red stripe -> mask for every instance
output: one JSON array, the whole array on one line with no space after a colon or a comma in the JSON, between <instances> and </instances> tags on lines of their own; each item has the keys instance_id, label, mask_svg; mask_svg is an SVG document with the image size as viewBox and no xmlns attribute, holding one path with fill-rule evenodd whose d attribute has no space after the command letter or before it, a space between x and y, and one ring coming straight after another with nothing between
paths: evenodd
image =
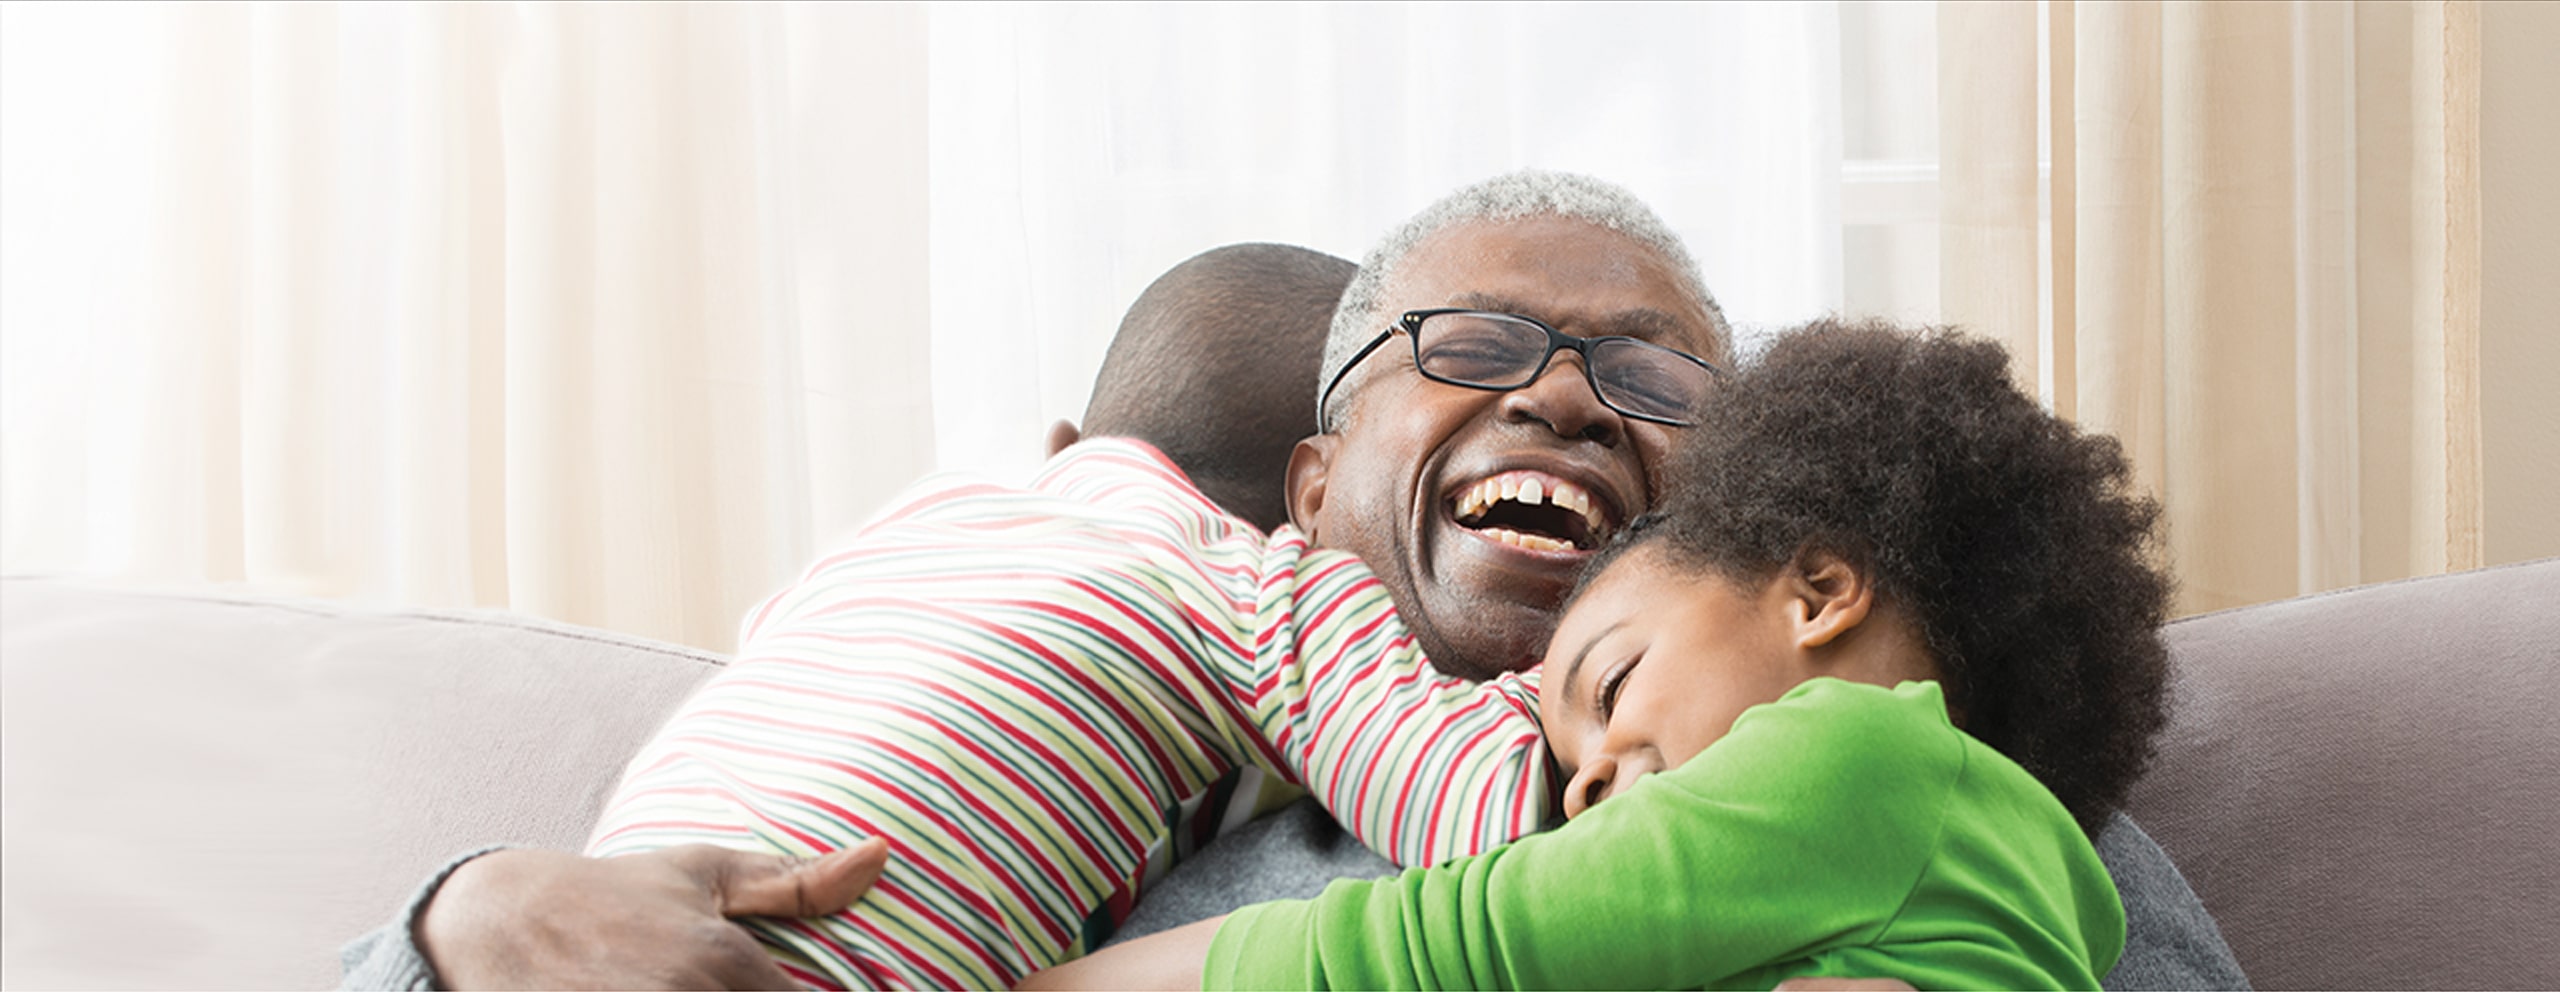
<instances>
[{"instance_id":1,"label":"red stripe","mask_svg":"<svg viewBox=\"0 0 2560 992\"><path fill-rule=\"evenodd\" d=\"M1002 909L925 855L922 850L854 814L850 809L804 793L746 782L741 785L751 791L791 799L824 812L838 824L863 836L888 838L895 860L907 864L931 877L940 888L989 921L1003 921ZM904 809L932 822L943 834L963 847L975 865L993 864L984 846L946 817L884 777L845 763L812 761L818 764L849 775L899 799ZM1017 902L1035 909L1042 904L1030 895L1009 872L989 871ZM1035 912L1051 940L1064 941L1070 935L1054 920ZM794 759L788 752L731 744L730 749L781 759ZM811 847L823 851L833 850L836 845L817 843Z\"/></svg>"},{"instance_id":2,"label":"red stripe","mask_svg":"<svg viewBox=\"0 0 2560 992\"><path fill-rule=\"evenodd\" d=\"M1387 691L1380 693L1371 700L1371 705L1362 708L1359 719L1348 736L1341 738L1346 749L1362 738L1368 725L1380 712L1383 701L1394 698L1394 688L1418 676L1419 672L1407 672L1398 676L1390 685ZM1336 766L1326 788L1326 794L1339 800L1341 793L1340 779L1344 770L1350 767L1350 762L1339 762ZM1346 809L1366 812L1366 796L1369 784L1368 776L1364 775L1351 804ZM1325 739L1319 729L1319 739Z\"/></svg>"},{"instance_id":3,"label":"red stripe","mask_svg":"<svg viewBox=\"0 0 2560 992\"><path fill-rule=\"evenodd\" d=\"M1059 771L1062 783L1074 791L1095 816L1115 831L1115 837L1125 848L1147 844L1142 829L1125 822L1112 808L1113 802L1097 792L1089 778L1071 773L1068 759L1035 737L1019 735L1006 738L1035 753L1030 758ZM965 749L1064 824L1070 821L1067 814L1051 800L1050 791L1020 774L1016 762L997 755L967 735L951 734L947 739ZM861 707L877 707L944 730L950 729L928 713L900 704L852 697L813 689L808 691ZM949 693L939 698L969 710L995 729L1008 729L1010 723L963 694ZM921 676L883 672L875 676L883 681L907 683L926 690L946 692L951 687ZM1089 860L1100 863L1105 857L1082 831L1070 831ZM784 688L789 686L773 683L758 683ZM1143 789L1143 783L1131 783L1132 787Z\"/></svg>"},{"instance_id":4,"label":"red stripe","mask_svg":"<svg viewBox=\"0 0 2560 992\"><path fill-rule=\"evenodd\" d=\"M933 878L939 886L988 920L1003 920L1001 909L934 863L910 843L844 807L808 794L742 780L739 786L751 792L785 798L828 814L836 824L865 836L885 838L892 847L892 862L905 863ZM851 776L907 800L913 810L931 820L967 848L982 863L988 863L983 850L942 815L924 806L891 782L850 763L812 759L779 750L692 735L680 735L670 741L703 744L780 760L797 761L819 765ZM1067 935L1054 920L1042 919L1050 927L1053 939L1063 941ZM834 845L810 839L812 850L833 851ZM764 816L777 828L798 836L808 836ZM1038 904L1017 889L1017 898L1028 905ZM1016 889L1012 879L991 871L1003 879L1009 889Z\"/></svg>"},{"instance_id":5,"label":"red stripe","mask_svg":"<svg viewBox=\"0 0 2560 992\"><path fill-rule=\"evenodd\" d=\"M777 959L776 965L797 983L810 988L832 990L842 990L847 987L843 984L835 982L831 977L808 971L792 964ZM875 988L879 986L866 986Z\"/></svg>"},{"instance_id":6,"label":"red stripe","mask_svg":"<svg viewBox=\"0 0 2560 992\"><path fill-rule=\"evenodd\" d=\"M1466 791L1454 787L1461 783L1445 780L1432 803L1425 833L1426 855L1437 859L1438 853L1427 850L1433 839L1441 837L1443 816L1453 804L1468 803L1478 821L1486 819L1485 808L1500 792L1477 792L1469 796ZM1472 704L1431 730L1423 745L1422 752L1427 754L1430 747L1445 736L1458 716L1478 708ZM1462 757L1473 753L1480 744L1499 729L1498 725L1486 725L1459 746L1458 754ZM1397 804L1400 811L1405 807L1421 775L1415 775L1408 778ZM1453 844L1453 853L1474 854L1472 836L1465 843ZM1465 767L1462 760L1449 763L1451 767ZM1490 781L1485 784L1499 790L1501 783ZM1494 772L1498 774L1502 766L1498 764Z\"/></svg>"},{"instance_id":7,"label":"red stripe","mask_svg":"<svg viewBox=\"0 0 2560 992\"><path fill-rule=\"evenodd\" d=\"M1399 672L1381 689L1371 694L1361 707L1362 725L1380 708L1393 704L1399 697L1396 690L1428 678L1440 677L1427 670L1426 663L1417 658L1417 663ZM1364 659L1362 673L1355 677L1375 680L1387 669L1383 662L1385 658L1404 649L1409 642L1409 635L1399 635L1378 652L1376 658ZM1337 701L1316 718L1313 731L1316 741L1332 740L1329 729L1348 708ZM1293 703L1293 717L1299 715L1310 701L1303 698ZM1343 652L1326 661L1325 668L1328 673L1333 664L1351 652ZM1337 685L1338 681L1327 681L1321 673L1314 677L1316 685ZM1355 727L1351 737L1342 738L1345 742L1358 740L1359 729ZM1369 638L1363 636L1353 644L1365 644ZM1341 694L1348 695L1350 690L1344 689Z\"/></svg>"},{"instance_id":8,"label":"red stripe","mask_svg":"<svg viewBox=\"0 0 2560 992\"><path fill-rule=\"evenodd\" d=\"M1122 629L1083 612L1059 604L1030 600L1008 601L1003 604L1069 621L1105 638L1121 650L1133 664L1154 677L1160 687L1195 710L1208 709L1199 698L1182 690L1183 674L1196 674L1213 683L1222 683L1215 665L1202 664L1208 660L1178 642L1174 636L1120 597L1109 594L1089 583L1077 581L1069 583L1073 588L1103 602L1155 638L1168 656L1192 662L1188 671L1179 671L1162 663L1160 656L1140 646ZM1206 701L1228 717L1232 724L1249 732L1245 735L1271 767L1286 767L1284 759L1264 739L1251 715L1230 692L1216 692ZM1193 620L1193 628L1213 635L1219 646L1245 659L1249 671L1252 657L1184 605L1184 613Z\"/></svg>"},{"instance_id":9,"label":"red stripe","mask_svg":"<svg viewBox=\"0 0 2560 992\"><path fill-rule=\"evenodd\" d=\"M1418 730L1406 730L1408 726L1425 713L1425 707L1404 707L1386 732L1385 739L1392 741L1410 741L1415 734L1423 734L1423 748L1411 749L1408 753L1425 755L1429 744L1438 739L1448 723L1461 719L1468 713L1480 708L1487 699L1479 695L1456 713ZM1425 776L1417 772L1404 778L1392 803L1386 823L1399 825L1406 824L1415 784ZM1423 850L1407 852L1396 858L1401 863L1413 863L1428 852L1430 834L1425 834L1422 842ZM1363 795L1365 801L1368 783L1375 779L1364 780ZM1397 835L1400 841L1405 832L1398 828Z\"/></svg>"},{"instance_id":10,"label":"red stripe","mask_svg":"<svg viewBox=\"0 0 2560 992\"><path fill-rule=\"evenodd\" d=\"M859 744L884 753L949 789L1005 837L1008 842L1036 865L1042 875L1058 890L1072 894L1077 890L1064 871L1048 858L1039 844L1019 830L1012 818L997 811L977 796L974 789L955 781L945 768L878 736L846 728L819 727L741 711L708 709L691 714L700 717L725 717L753 724L785 727L834 740ZM1011 780L1017 790L1033 799L1051 818L1065 824L1064 814L1045 795L964 737L953 735L944 740L958 743ZM867 708L886 710L925 726L939 728L942 722L921 711L884 701L862 704ZM1061 830L1091 863L1113 864L1078 830ZM894 794L920 809L930 805L901 790Z\"/></svg>"},{"instance_id":11,"label":"red stripe","mask_svg":"<svg viewBox=\"0 0 2560 992\"><path fill-rule=\"evenodd\" d=\"M835 951L833 959L854 972L862 980L854 984L861 988L874 989L929 983L938 988L963 988L966 984L929 961L918 947L888 933L870 919L847 910L815 921L796 918L764 918L768 924L788 929ZM866 955L820 926L823 922L842 924L871 939L872 945L885 951L885 955ZM959 938L956 932L943 927L940 932L962 945L976 942ZM915 906L912 897L896 899L902 905ZM891 895L905 896L902 891L892 886ZM927 982L923 983L914 982L920 971Z\"/></svg>"},{"instance_id":12,"label":"red stripe","mask_svg":"<svg viewBox=\"0 0 2560 992\"><path fill-rule=\"evenodd\" d=\"M1538 777L1536 773L1543 770L1544 754L1533 750L1525 759L1532 764L1522 769L1517 777L1520 787L1514 789L1510 819L1507 829L1515 838L1536 830L1539 824L1530 815L1528 804L1531 800L1532 786ZM1515 739L1514 748L1525 746L1534 749L1544 749L1544 739L1534 733ZM1541 795L1538 800L1543 804L1545 798Z\"/></svg>"},{"instance_id":13,"label":"red stripe","mask_svg":"<svg viewBox=\"0 0 2560 992\"><path fill-rule=\"evenodd\" d=\"M753 640L756 634L760 632L766 620L774 609L789 591L789 589L767 596L758 606L752 614L746 629L741 635L740 643L742 646Z\"/></svg>"},{"instance_id":14,"label":"red stripe","mask_svg":"<svg viewBox=\"0 0 2560 992\"><path fill-rule=\"evenodd\" d=\"M1111 738L1068 706L1061 698L1034 682L986 660L955 651L946 645L927 645L920 642L813 631L800 636L841 643L904 643L937 653L939 657L1000 681L1034 700L1072 726L1089 741L1102 742ZM930 613L949 624L1010 642L1022 652L1045 661L1058 674L1069 676L1086 695L1107 704L1122 726L1137 731L1136 719L1088 678L1073 670L1064 659L1028 638L992 622L984 622L936 605L912 601L899 601L912 613ZM1122 769L1128 782L1143 784L1148 781L1118 748L1098 747L1098 751ZM1166 758L1147 734L1137 734L1163 768Z\"/></svg>"},{"instance_id":15,"label":"red stripe","mask_svg":"<svg viewBox=\"0 0 2560 992\"><path fill-rule=\"evenodd\" d=\"M1064 676L1109 711L1117 724L1132 731L1157 767L1160 781L1182 781L1177 763L1153 736L1142 732L1137 714L1130 712L1116 695L1045 644L995 620L977 618L936 604L916 603L913 608L1009 643L1019 651L1048 663L1058 675ZM1071 711L1061 711L1096 742L1110 739ZM1039 691L1033 684L1011 673L988 669L989 673L1022 686L1025 692ZM1138 780L1136 770L1130 770L1132 780Z\"/></svg>"},{"instance_id":16,"label":"red stripe","mask_svg":"<svg viewBox=\"0 0 2560 992\"><path fill-rule=\"evenodd\" d=\"M1018 495L1020 490L981 481L961 483L910 499L876 518L856 532L856 540L896 523L949 503L973 497ZM838 555L823 559L814 571L845 556Z\"/></svg>"},{"instance_id":17,"label":"red stripe","mask_svg":"<svg viewBox=\"0 0 2560 992\"><path fill-rule=\"evenodd\" d=\"M937 911L890 876L884 875L862 898L866 900L887 900L905 907L923 920L927 929L938 931L993 973L1001 975L1012 971L987 947L970 936L951 919ZM831 915L828 919L839 919L852 923L883 946L897 952L897 964L926 975L940 988L966 988L969 984L932 963L923 951L888 933L874 922L847 911ZM857 957L848 948L847 957Z\"/></svg>"},{"instance_id":18,"label":"red stripe","mask_svg":"<svg viewBox=\"0 0 2560 992\"><path fill-rule=\"evenodd\" d=\"M1071 766L1067 757L1036 737L1024 735L1009 738L1036 752L1035 758L1060 771L1064 782L1114 833L1115 839L1124 846L1143 846L1145 828L1128 823L1117 814L1113 801L1101 795L1088 777L1065 773ZM884 671L865 673L868 677L909 684L937 693L939 699L964 707L994 728L1009 728L1014 721L995 713L969 694L950 692L950 685L924 676ZM1021 777L1014 764L982 750L981 746L963 735L955 734L951 737L1046 804L1048 791ZM786 683L771 683L750 679L735 679L731 684L752 684L808 694L855 705L875 705L876 700ZM822 664L786 658L763 659L781 666L831 668ZM1144 791L1145 784L1132 779L1129 786ZM882 638L882 642L912 643L900 638ZM1099 851L1092 856L1099 861Z\"/></svg>"}]
</instances>

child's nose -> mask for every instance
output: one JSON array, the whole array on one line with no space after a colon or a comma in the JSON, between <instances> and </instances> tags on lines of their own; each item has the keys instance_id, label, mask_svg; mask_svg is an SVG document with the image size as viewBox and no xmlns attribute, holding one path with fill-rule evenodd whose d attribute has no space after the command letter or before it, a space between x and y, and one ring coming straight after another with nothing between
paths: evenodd
<instances>
[{"instance_id":1,"label":"child's nose","mask_svg":"<svg viewBox=\"0 0 2560 992\"><path fill-rule=\"evenodd\" d=\"M1617 763L1614 757L1603 755L1594 758L1581 767L1563 790L1563 806L1566 818L1574 818L1606 797L1618 772Z\"/></svg>"}]
</instances>

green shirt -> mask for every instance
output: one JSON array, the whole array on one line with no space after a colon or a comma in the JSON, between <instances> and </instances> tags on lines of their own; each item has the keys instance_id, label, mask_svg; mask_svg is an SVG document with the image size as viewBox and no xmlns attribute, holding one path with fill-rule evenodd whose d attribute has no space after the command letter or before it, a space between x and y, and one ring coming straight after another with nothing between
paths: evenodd
<instances>
[{"instance_id":1,"label":"green shirt","mask_svg":"<svg viewBox=\"0 0 2560 992\"><path fill-rule=\"evenodd\" d=\"M1766 988L1789 976L1895 977L1921 988L2094 988L2122 950L2126 926L2119 898L2091 844L2062 805L2021 767L1951 725L1937 684L1913 681L1892 689L1818 678L1740 716L1727 736L1684 765L1646 779L1559 829L1480 855L1372 882L1337 881L1315 900L1248 906L1216 933L1203 976L1205 988Z\"/></svg>"}]
</instances>

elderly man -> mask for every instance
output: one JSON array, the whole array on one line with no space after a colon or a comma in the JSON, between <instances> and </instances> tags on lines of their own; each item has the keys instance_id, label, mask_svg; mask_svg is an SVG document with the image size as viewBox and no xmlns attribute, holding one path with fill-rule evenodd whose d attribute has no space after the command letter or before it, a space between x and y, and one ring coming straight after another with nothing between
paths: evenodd
<instances>
[{"instance_id":1,"label":"elderly man","mask_svg":"<svg viewBox=\"0 0 2560 992\"><path fill-rule=\"evenodd\" d=\"M1288 467L1289 516L1321 544L1358 553L1377 573L1425 650L1443 670L1479 677L1532 663L1552 631L1557 607L1589 549L1657 500L1655 469L1679 429L1658 403L1682 353L1716 360L1727 346L1722 318L1684 249L1647 209L1617 188L1579 177L1522 172L1459 191L1405 224L1371 255L1339 306L1326 352L1320 433L1298 446ZM634 984L775 982L741 931L716 925L720 913L804 913L828 908L857 893L877 851L794 864L754 856L681 851L600 862L541 852L508 852L469 863L419 917L418 940L450 983ZM2133 936L2109 987L2227 987L2243 981L2209 921L2155 846L2119 817L2100 842L2127 898ZM1379 874L1384 863L1341 842L1300 806L1290 817L1216 845L1149 897L1148 905L1205 914L1257 899L1307 894L1333 874ZM1493 356L1435 355L1428 347L1447 319L1438 310L1493 314L1518 340ZM1182 921L1160 914L1129 929Z\"/></svg>"}]
</instances>

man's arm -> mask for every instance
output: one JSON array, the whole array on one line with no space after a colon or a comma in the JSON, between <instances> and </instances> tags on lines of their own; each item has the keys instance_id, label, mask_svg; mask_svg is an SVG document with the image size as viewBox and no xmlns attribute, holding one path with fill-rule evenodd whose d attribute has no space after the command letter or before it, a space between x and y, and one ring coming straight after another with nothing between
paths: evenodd
<instances>
[{"instance_id":1,"label":"man's arm","mask_svg":"<svg viewBox=\"0 0 2560 992\"><path fill-rule=\"evenodd\" d=\"M1236 910L1254 903L1315 897L1335 878L1374 879L1394 876L1401 869L1348 835L1310 796L1232 830L1175 866L1165 878L1145 889L1142 900L1114 934L1110 946Z\"/></svg>"},{"instance_id":2,"label":"man's arm","mask_svg":"<svg viewBox=\"0 0 2560 992\"><path fill-rule=\"evenodd\" d=\"M2115 967L2105 975L2102 984L2108 990L2155 989L2183 990L2248 989L2248 980L2212 918L2165 852L2128 817L2117 812L2096 838L2096 848L2122 898L2128 925L2127 946Z\"/></svg>"},{"instance_id":3,"label":"man's arm","mask_svg":"<svg viewBox=\"0 0 2560 992\"><path fill-rule=\"evenodd\" d=\"M348 988L543 988L548 987L797 988L731 917L756 915L813 916L840 911L869 889L887 862L886 842L874 841L813 859L796 859L695 845L611 859L588 858L556 851L500 850L468 858L430 882L396 922L350 946L343 978Z\"/></svg>"}]
</instances>

